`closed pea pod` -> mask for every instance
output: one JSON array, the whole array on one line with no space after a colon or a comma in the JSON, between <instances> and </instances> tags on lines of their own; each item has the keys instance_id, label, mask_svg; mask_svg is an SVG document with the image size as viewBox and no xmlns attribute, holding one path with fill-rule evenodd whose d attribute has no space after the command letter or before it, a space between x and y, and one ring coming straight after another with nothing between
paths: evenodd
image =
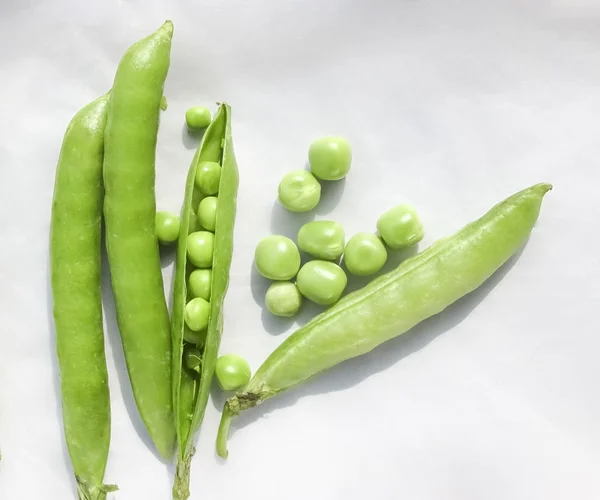
<instances>
[{"instance_id":1,"label":"closed pea pod","mask_svg":"<svg viewBox=\"0 0 600 500\"><path fill-rule=\"evenodd\" d=\"M228 285L233 249L233 232L235 217L238 182L238 171L233 149L231 133L231 108L226 104L221 104L206 132L192 162L188 175L181 217L181 230L178 244L173 288L172 336L173 348L173 399L177 417L178 459L177 471L173 488L173 498L179 500L189 498L189 476L191 459L194 453L193 438L202 421L208 398L222 332L222 314L223 304ZM204 331L202 342L198 342L185 326L184 313L188 302L193 299L194 293L188 293L186 284L196 270L193 263L188 257L187 241L190 234L198 232L200 228L197 211L202 199L218 191L214 231L212 267L209 280L202 278L197 291L210 298L208 326ZM201 168L208 175L212 175L205 162L219 164L219 184L208 189L206 181L199 173ZM191 359L189 354L183 360L184 352L190 353L188 339L196 344L198 351L192 351L197 362L190 366ZM204 290L207 280L211 285L208 293ZM199 361L198 350L202 354Z\"/></svg>"},{"instance_id":2,"label":"closed pea pod","mask_svg":"<svg viewBox=\"0 0 600 500\"><path fill-rule=\"evenodd\" d=\"M538 217L543 196L552 187L548 184L538 184L513 195L494 207L486 214L451 237L440 240L421 253L405 261L396 269L374 280L363 288L348 295L333 307L316 317L285 340L267 359L244 389L226 402L217 439L217 450L220 456L227 457L227 434L232 417L279 393L303 382L309 378L348 359L367 353L379 345L405 332L423 320L438 313L482 284L524 244Z\"/></svg>"},{"instance_id":3,"label":"closed pea pod","mask_svg":"<svg viewBox=\"0 0 600 500\"><path fill-rule=\"evenodd\" d=\"M110 408L108 378L105 358L101 298L101 225L103 192L102 183L103 137L109 96L105 95L81 109L72 120L65 134L57 168L53 201L50 244L53 309L61 383L62 409L66 442L77 481L80 500L103 500L114 487L102 485L108 455L110 438Z\"/></svg>"},{"instance_id":4,"label":"closed pea pod","mask_svg":"<svg viewBox=\"0 0 600 500\"><path fill-rule=\"evenodd\" d=\"M164 84L170 63L170 53L173 24L168 20L159 30L131 46L126 52L118 66L111 94L105 136L104 176L105 190L104 212L106 228L106 244L119 329L134 397L141 417L160 454L166 458L173 454L175 442L175 432L171 393L171 354L170 323L164 293L159 251L155 229L156 204L154 191L155 173L155 153L159 116Z\"/></svg>"}]
</instances>

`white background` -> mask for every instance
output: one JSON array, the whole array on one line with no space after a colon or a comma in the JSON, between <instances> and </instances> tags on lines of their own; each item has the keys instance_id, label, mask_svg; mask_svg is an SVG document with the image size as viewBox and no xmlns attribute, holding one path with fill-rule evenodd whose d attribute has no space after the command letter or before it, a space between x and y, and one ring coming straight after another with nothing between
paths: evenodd
<instances>
[{"instance_id":1,"label":"white background","mask_svg":"<svg viewBox=\"0 0 600 500\"><path fill-rule=\"evenodd\" d=\"M80 107L109 89L120 56L131 43L157 29L167 17L175 22L171 68L165 88L170 107L162 116L157 155L157 206L179 211L186 172L196 146L182 127L186 107L226 100L232 105L234 139L241 179L235 246L222 352L243 353L255 368L295 327L316 312L311 306L295 321L277 321L262 310L266 282L252 271L253 249L259 238L272 232L293 235L306 220L332 218L343 223L348 232L373 231L377 215L397 203L410 200L419 210L427 231L421 248L457 229L515 191L542 180L555 184L543 203L540 220L523 252L484 286L439 316L362 358L350 361L236 420L227 463L214 456L214 440L223 397L216 389L209 404L192 470L192 498L267 500L405 499L416 500L541 500L600 499L599 321L594 310L600 299L599 217L600 99L600 3L592 0L354 0L68 1L3 0L0 4L0 396L0 499L74 499L70 465L63 441L48 287L48 231L55 166L65 126ZM118 483L121 489L111 499L169 499L173 469L156 459L134 406L113 317L108 315L107 346L113 420L111 450L105 481ZM277 182L287 170L304 167L309 141L328 132L348 136L354 151L353 167L345 182L328 186L315 213L291 216L276 203ZM164 270L168 288L171 271L167 255Z\"/></svg>"}]
</instances>

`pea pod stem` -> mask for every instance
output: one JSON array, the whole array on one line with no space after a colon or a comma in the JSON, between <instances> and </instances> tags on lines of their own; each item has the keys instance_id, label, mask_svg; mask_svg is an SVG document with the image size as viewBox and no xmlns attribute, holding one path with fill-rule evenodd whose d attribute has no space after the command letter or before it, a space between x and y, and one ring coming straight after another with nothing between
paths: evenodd
<instances>
[{"instance_id":1,"label":"pea pod stem","mask_svg":"<svg viewBox=\"0 0 600 500\"><path fill-rule=\"evenodd\" d=\"M438 313L482 284L523 245L536 222L544 195L553 186L541 183L518 192L497 205L479 219L467 225L453 236L440 240L421 253L405 261L396 269L374 280L365 287L346 296L333 307L317 316L285 340L266 360L243 391L230 398L225 404L217 440L217 452L223 458L227 457L227 434L232 417L279 393L302 383L313 376L346 360L365 354L381 344L404 333L420 322Z\"/></svg>"}]
</instances>

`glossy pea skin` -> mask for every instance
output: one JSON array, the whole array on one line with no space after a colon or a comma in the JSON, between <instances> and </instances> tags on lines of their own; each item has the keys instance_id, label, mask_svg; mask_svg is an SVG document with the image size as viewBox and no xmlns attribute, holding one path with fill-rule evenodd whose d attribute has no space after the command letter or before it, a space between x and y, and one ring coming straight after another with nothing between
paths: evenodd
<instances>
[{"instance_id":1,"label":"glossy pea skin","mask_svg":"<svg viewBox=\"0 0 600 500\"><path fill-rule=\"evenodd\" d=\"M265 298L265 303L268 310L274 315L282 317L291 317L297 314L302 304L302 296L294 283L288 282L275 282L267 290Z\"/></svg>"},{"instance_id":2,"label":"glossy pea skin","mask_svg":"<svg viewBox=\"0 0 600 500\"><path fill-rule=\"evenodd\" d=\"M295 277L300 268L301 260L299 251L294 242L290 239L286 237L278 235L273 235L263 238L258 244L255 251L255 265L260 274L268 279L279 280L289 280Z\"/></svg>"},{"instance_id":3,"label":"glossy pea skin","mask_svg":"<svg viewBox=\"0 0 600 500\"><path fill-rule=\"evenodd\" d=\"M188 128L192 131L203 129L207 127L211 122L211 114L210 110L206 107L202 106L195 106L188 109L185 114L186 123Z\"/></svg>"},{"instance_id":4,"label":"glossy pea skin","mask_svg":"<svg viewBox=\"0 0 600 500\"><path fill-rule=\"evenodd\" d=\"M308 222L301 227L297 235L298 245L300 249L321 260L336 260L340 258L344 252L345 242L345 233L342 225L337 222L324 220Z\"/></svg>"},{"instance_id":5,"label":"glossy pea skin","mask_svg":"<svg viewBox=\"0 0 600 500\"><path fill-rule=\"evenodd\" d=\"M345 177L351 168L352 154L350 145L345 138L337 136L326 136L315 140L311 143L308 154L311 173L319 179L329 181L339 180Z\"/></svg>"},{"instance_id":6,"label":"glossy pea skin","mask_svg":"<svg viewBox=\"0 0 600 500\"><path fill-rule=\"evenodd\" d=\"M387 260L387 251L381 240L376 235L369 233L358 233L351 237L346 245L344 253L344 262L349 272L356 276L366 276L374 274L382 268Z\"/></svg>"},{"instance_id":7,"label":"glossy pea skin","mask_svg":"<svg viewBox=\"0 0 600 500\"><path fill-rule=\"evenodd\" d=\"M316 207L320 200L321 192L321 186L317 180L311 173L304 170L294 170L284 175L278 187L278 198L281 204L288 210L294 212L305 212L311 210Z\"/></svg>"},{"instance_id":8,"label":"glossy pea skin","mask_svg":"<svg viewBox=\"0 0 600 500\"><path fill-rule=\"evenodd\" d=\"M195 269L190 275L188 279L188 290L192 297L199 297L205 300L210 300L212 280L212 270L208 269Z\"/></svg>"},{"instance_id":9,"label":"glossy pea skin","mask_svg":"<svg viewBox=\"0 0 600 500\"><path fill-rule=\"evenodd\" d=\"M199 373L201 368L202 360L202 352L197 348L188 344L184 346L183 357L183 363L187 369L195 371Z\"/></svg>"},{"instance_id":10,"label":"glossy pea skin","mask_svg":"<svg viewBox=\"0 0 600 500\"><path fill-rule=\"evenodd\" d=\"M422 223L414 207L408 204L401 204L390 209L380 216L377 222L377 230L388 247L395 250L409 247L417 243L423 239L424 232Z\"/></svg>"},{"instance_id":11,"label":"glossy pea skin","mask_svg":"<svg viewBox=\"0 0 600 500\"><path fill-rule=\"evenodd\" d=\"M101 225L103 196L102 181L102 169L105 127L109 96L105 95L81 109L72 119L65 134L57 167L52 208L50 246L51 278L56 344L60 374L60 382L65 439L79 488L90 498L101 498L102 491L110 489L102 485L110 444L110 402L107 370L105 356L101 296Z\"/></svg>"},{"instance_id":12,"label":"glossy pea skin","mask_svg":"<svg viewBox=\"0 0 600 500\"><path fill-rule=\"evenodd\" d=\"M184 316L185 322L188 328L195 332L203 331L208 325L210 310L210 303L200 297L196 297L186 304Z\"/></svg>"},{"instance_id":13,"label":"glossy pea skin","mask_svg":"<svg viewBox=\"0 0 600 500\"><path fill-rule=\"evenodd\" d=\"M222 389L226 391L233 391L243 387L249 382L251 375L251 370L247 361L241 356L233 354L228 354L218 357L215 368L215 374Z\"/></svg>"},{"instance_id":14,"label":"glossy pea skin","mask_svg":"<svg viewBox=\"0 0 600 500\"><path fill-rule=\"evenodd\" d=\"M178 216L166 211L159 211L156 215L155 225L156 235L159 242L164 245L167 245L177 241L180 228L180 220Z\"/></svg>"},{"instance_id":15,"label":"glossy pea skin","mask_svg":"<svg viewBox=\"0 0 600 500\"><path fill-rule=\"evenodd\" d=\"M190 234L187 238L186 245L188 258L193 265L199 268L204 269L212 267L214 248L214 242L215 238L213 233L206 231L198 231Z\"/></svg>"},{"instance_id":16,"label":"glossy pea skin","mask_svg":"<svg viewBox=\"0 0 600 500\"><path fill-rule=\"evenodd\" d=\"M205 196L214 195L218 193L219 189L221 173L221 166L219 163L212 161L203 161L198 165L195 178L196 186Z\"/></svg>"},{"instance_id":17,"label":"glossy pea skin","mask_svg":"<svg viewBox=\"0 0 600 500\"><path fill-rule=\"evenodd\" d=\"M340 298L347 284L347 277L341 267L329 261L313 260L304 264L298 273L296 285L303 296L320 305L331 305L337 302Z\"/></svg>"},{"instance_id":18,"label":"glossy pea skin","mask_svg":"<svg viewBox=\"0 0 600 500\"><path fill-rule=\"evenodd\" d=\"M199 204L197 214L198 220L203 228L209 231L214 232L215 228L218 199L219 198L210 196L203 199Z\"/></svg>"},{"instance_id":19,"label":"glossy pea skin","mask_svg":"<svg viewBox=\"0 0 600 500\"><path fill-rule=\"evenodd\" d=\"M170 321L164 294L160 257L155 230L156 205L155 196L155 153L164 82L169 68L173 24L169 20L153 34L132 45L126 52L118 66L112 88L104 139L105 148L103 170L105 192L104 211L106 246L119 329L134 397L141 417L160 454L164 457L172 457L176 441L171 392L171 342Z\"/></svg>"},{"instance_id":20,"label":"glossy pea skin","mask_svg":"<svg viewBox=\"0 0 600 500\"><path fill-rule=\"evenodd\" d=\"M217 450L220 456L227 457L226 441L229 425L233 416L346 360L365 354L385 342L404 333L423 320L438 313L482 284L520 248L527 239L538 217L543 197L552 187L548 184L538 184L515 194L498 204L478 220L467 225L453 236L439 240L424 251L402 262L398 268L377 278L364 287L346 296L333 307L317 316L286 339L265 361L242 392L229 399L225 406L217 440Z\"/></svg>"}]
</instances>

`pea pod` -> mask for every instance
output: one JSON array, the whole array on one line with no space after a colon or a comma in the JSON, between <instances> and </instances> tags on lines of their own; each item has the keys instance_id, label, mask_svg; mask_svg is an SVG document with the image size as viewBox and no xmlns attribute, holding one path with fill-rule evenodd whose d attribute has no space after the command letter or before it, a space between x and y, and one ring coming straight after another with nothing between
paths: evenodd
<instances>
[{"instance_id":1,"label":"pea pod","mask_svg":"<svg viewBox=\"0 0 600 500\"><path fill-rule=\"evenodd\" d=\"M71 121L65 134L57 167L52 210L50 246L53 305L58 360L60 369L63 420L66 441L77 482L80 500L101 500L114 488L102 484L108 456L110 437L110 414L108 377L105 357L101 299L101 243L103 138L109 98L107 94L81 109Z\"/></svg>"},{"instance_id":2,"label":"pea pod","mask_svg":"<svg viewBox=\"0 0 600 500\"><path fill-rule=\"evenodd\" d=\"M170 62L170 53L173 25L168 20L158 31L130 46L118 66L111 95L105 135L104 178L105 190L104 212L106 229L106 244L118 322L129 376L138 410L151 438L162 456L171 457L175 446L175 431L171 393L171 352L170 323L164 293L158 244L155 229L156 204L154 187L155 177L155 151L163 88Z\"/></svg>"},{"instance_id":3,"label":"pea pod","mask_svg":"<svg viewBox=\"0 0 600 500\"><path fill-rule=\"evenodd\" d=\"M266 360L243 391L228 400L225 405L217 439L217 453L223 457L227 457L227 435L232 417L279 393L299 384L311 377L348 359L367 353L379 345L405 332L423 320L440 312L454 302L475 289L494 273L526 240L538 217L543 196L552 186L548 184L537 184L514 195L492 208L489 212L451 237L440 240L421 253L405 261L396 269L374 280L363 288L348 295L331 308L316 317L285 340Z\"/></svg>"},{"instance_id":4,"label":"pea pod","mask_svg":"<svg viewBox=\"0 0 600 500\"><path fill-rule=\"evenodd\" d=\"M238 170L234 154L231 133L231 108L226 104L221 104L212 122L206 131L192 162L187 179L181 219L181 229L178 244L174 278L172 322L173 356L173 399L177 417L177 433L179 450L177 470L173 490L173 499L183 500L189 497L189 476L191 459L194 453L193 438L202 421L207 403L222 333L222 308L229 281L229 273L233 250L233 233L235 218L238 181ZM196 214L199 204L205 196L197 186L196 174L199 164L207 161L220 163L221 170L216 208L214 247L210 293L210 306L209 323L202 339L195 342L202 351L202 361L199 373L184 367L182 361L186 328L184 320L185 303L194 297L188 292L186 283L194 268L186 256L188 235L202 229Z\"/></svg>"}]
</instances>

